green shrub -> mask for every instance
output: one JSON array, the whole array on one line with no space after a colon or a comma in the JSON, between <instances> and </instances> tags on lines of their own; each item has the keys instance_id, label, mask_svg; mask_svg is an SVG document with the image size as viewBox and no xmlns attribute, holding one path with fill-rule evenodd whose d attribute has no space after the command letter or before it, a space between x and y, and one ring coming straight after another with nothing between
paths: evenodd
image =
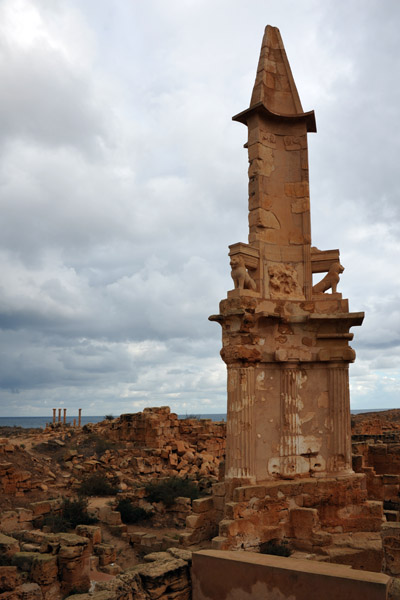
<instances>
[{"instance_id":1,"label":"green shrub","mask_svg":"<svg viewBox=\"0 0 400 600\"><path fill-rule=\"evenodd\" d=\"M105 452L107 450L111 450L116 448L116 444L113 442L109 440L102 438L99 437L96 442L95 447L95 452L98 456L102 456Z\"/></svg>"},{"instance_id":2,"label":"green shrub","mask_svg":"<svg viewBox=\"0 0 400 600\"><path fill-rule=\"evenodd\" d=\"M93 474L88 476L82 481L78 491L79 494L85 496L107 496L114 495L118 492L118 488L112 485L106 477L102 474L98 473Z\"/></svg>"},{"instance_id":3,"label":"green shrub","mask_svg":"<svg viewBox=\"0 0 400 600\"><path fill-rule=\"evenodd\" d=\"M288 542L285 540L281 541L274 539L276 540L271 540L267 542L260 544L260 553L279 556L288 557L290 556L292 552L288 545Z\"/></svg>"},{"instance_id":4,"label":"green shrub","mask_svg":"<svg viewBox=\"0 0 400 600\"><path fill-rule=\"evenodd\" d=\"M153 481L146 486L147 501L152 502L158 502L162 501L166 507L173 505L177 497L187 497L193 500L199 497L199 490L196 484L192 480L175 477L173 477L160 481Z\"/></svg>"},{"instance_id":5,"label":"green shrub","mask_svg":"<svg viewBox=\"0 0 400 600\"><path fill-rule=\"evenodd\" d=\"M134 506L130 500L126 498L120 500L115 510L120 512L122 522L126 524L130 524L135 523L149 519L152 515L152 513L138 506Z\"/></svg>"},{"instance_id":6,"label":"green shrub","mask_svg":"<svg viewBox=\"0 0 400 600\"><path fill-rule=\"evenodd\" d=\"M105 415L104 419L105 417L105 421L106 420L110 421L114 419L114 416L112 414L109 414Z\"/></svg>"},{"instance_id":7,"label":"green shrub","mask_svg":"<svg viewBox=\"0 0 400 600\"><path fill-rule=\"evenodd\" d=\"M92 432L89 432L81 442L79 449L81 453L85 456L89 456L94 453L100 456L107 450L116 450L121 445L111 440Z\"/></svg>"},{"instance_id":8,"label":"green shrub","mask_svg":"<svg viewBox=\"0 0 400 600\"><path fill-rule=\"evenodd\" d=\"M56 533L70 530L81 524L88 525L95 523L99 520L89 514L87 510L87 500L81 497L76 499L64 499L61 509L61 515L50 515L44 518L43 525L49 526L53 533Z\"/></svg>"}]
</instances>

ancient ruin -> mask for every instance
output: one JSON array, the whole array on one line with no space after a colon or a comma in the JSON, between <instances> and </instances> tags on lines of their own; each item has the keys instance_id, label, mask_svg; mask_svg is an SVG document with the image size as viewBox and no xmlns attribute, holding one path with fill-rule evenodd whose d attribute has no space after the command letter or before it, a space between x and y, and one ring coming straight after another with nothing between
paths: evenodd
<instances>
[{"instance_id":1,"label":"ancient ruin","mask_svg":"<svg viewBox=\"0 0 400 600\"><path fill-rule=\"evenodd\" d=\"M353 337L350 328L363 323L363 312L349 312L348 302L337 289L343 268L339 259L339 250L320 250L311 244L307 133L316 131L314 112L303 110L278 28L268 26L265 31L250 107L232 119L248 126L249 186L249 241L231 245L229 254L234 288L220 304L220 314L209 317L222 325L222 356L228 371L228 408L225 482L219 491L225 498L225 519L220 526L220 537L215 540L216 548L255 547L272 537L287 536L302 539L314 535L316 545L326 543L327 532L361 529L380 529L382 515L379 507L367 504L362 476L352 471L348 366L356 357L349 343ZM298 530L298 522L308 518L309 536ZM247 518L243 518L244 504L252 498L258 499L247 507ZM321 273L327 273L320 282L312 281ZM259 487L244 491L243 486Z\"/></svg>"}]
</instances>

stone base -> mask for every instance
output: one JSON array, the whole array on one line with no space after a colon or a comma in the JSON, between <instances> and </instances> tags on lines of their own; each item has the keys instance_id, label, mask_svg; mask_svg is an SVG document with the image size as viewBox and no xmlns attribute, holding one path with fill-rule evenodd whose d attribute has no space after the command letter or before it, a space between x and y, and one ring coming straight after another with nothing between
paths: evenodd
<instances>
[{"instance_id":1,"label":"stone base","mask_svg":"<svg viewBox=\"0 0 400 600\"><path fill-rule=\"evenodd\" d=\"M225 503L223 517L219 524L219 535L213 539L213 549L247 550L258 550L263 543L273 540L288 540L292 548L310 552L321 552L322 548L332 545L332 535L353 532L379 532L383 521L383 507L380 501L368 501L365 486L365 476L361 474L350 474L329 478L311 478L288 481L280 480L266 483L262 485L246 485L233 488L231 481L216 484L213 489L214 499L220 498L225 491Z\"/></svg>"}]
</instances>

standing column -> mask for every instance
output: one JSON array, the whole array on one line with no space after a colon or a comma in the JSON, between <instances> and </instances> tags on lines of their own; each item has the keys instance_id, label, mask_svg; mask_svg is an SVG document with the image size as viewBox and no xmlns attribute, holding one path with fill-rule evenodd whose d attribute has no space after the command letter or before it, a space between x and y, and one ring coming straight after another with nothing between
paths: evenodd
<instances>
[{"instance_id":1,"label":"standing column","mask_svg":"<svg viewBox=\"0 0 400 600\"><path fill-rule=\"evenodd\" d=\"M58 409L54 408L52 409L53 411L53 425L55 425L56 421L56 410Z\"/></svg>"},{"instance_id":2,"label":"standing column","mask_svg":"<svg viewBox=\"0 0 400 600\"><path fill-rule=\"evenodd\" d=\"M66 416L67 410L65 407L63 410L63 424L66 425Z\"/></svg>"},{"instance_id":3,"label":"standing column","mask_svg":"<svg viewBox=\"0 0 400 600\"><path fill-rule=\"evenodd\" d=\"M300 426L298 403L298 399L299 389L298 380L301 374L297 367L282 365L281 376L281 473L287 475L294 475L298 473L300 466L298 463L300 436L301 431Z\"/></svg>"},{"instance_id":4,"label":"standing column","mask_svg":"<svg viewBox=\"0 0 400 600\"><path fill-rule=\"evenodd\" d=\"M79 408L78 419L78 427L81 427L81 416L82 410L83 409Z\"/></svg>"},{"instance_id":5,"label":"standing column","mask_svg":"<svg viewBox=\"0 0 400 600\"><path fill-rule=\"evenodd\" d=\"M241 368L228 367L228 397L227 430L226 469L226 478L245 478L251 482L255 481L255 449L253 437L253 410L255 394L255 372L254 367Z\"/></svg>"},{"instance_id":6,"label":"standing column","mask_svg":"<svg viewBox=\"0 0 400 600\"><path fill-rule=\"evenodd\" d=\"M58 410L58 422L61 423L61 413L62 409L60 407Z\"/></svg>"},{"instance_id":7,"label":"standing column","mask_svg":"<svg viewBox=\"0 0 400 600\"><path fill-rule=\"evenodd\" d=\"M348 366L338 365L331 364L328 369L329 401L329 414L332 427L331 442L331 457L329 461L329 470L333 472L339 472L341 471L352 472L351 463L351 435L350 412L349 386L348 377Z\"/></svg>"}]
</instances>

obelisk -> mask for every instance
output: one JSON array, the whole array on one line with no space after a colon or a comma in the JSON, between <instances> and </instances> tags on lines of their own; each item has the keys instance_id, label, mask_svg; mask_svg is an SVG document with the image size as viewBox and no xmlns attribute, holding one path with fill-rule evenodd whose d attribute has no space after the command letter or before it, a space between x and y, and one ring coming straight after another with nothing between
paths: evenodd
<instances>
[{"instance_id":1,"label":"obelisk","mask_svg":"<svg viewBox=\"0 0 400 600\"><path fill-rule=\"evenodd\" d=\"M352 338L349 327L362 324L363 313L349 313L348 304L336 290L343 267L340 263L338 250L321 251L311 245L307 134L316 130L314 113L303 110L278 28L266 26L250 107L232 118L248 126L249 188L249 243L236 243L229 247L234 288L220 304L220 313L209 318L221 323L223 346L220 354L227 365L228 385L226 481L256 484L276 479L319 477L352 473L351 462L348 365L356 356L349 343ZM327 273L323 281L313 287L313 273Z\"/></svg>"}]
</instances>

